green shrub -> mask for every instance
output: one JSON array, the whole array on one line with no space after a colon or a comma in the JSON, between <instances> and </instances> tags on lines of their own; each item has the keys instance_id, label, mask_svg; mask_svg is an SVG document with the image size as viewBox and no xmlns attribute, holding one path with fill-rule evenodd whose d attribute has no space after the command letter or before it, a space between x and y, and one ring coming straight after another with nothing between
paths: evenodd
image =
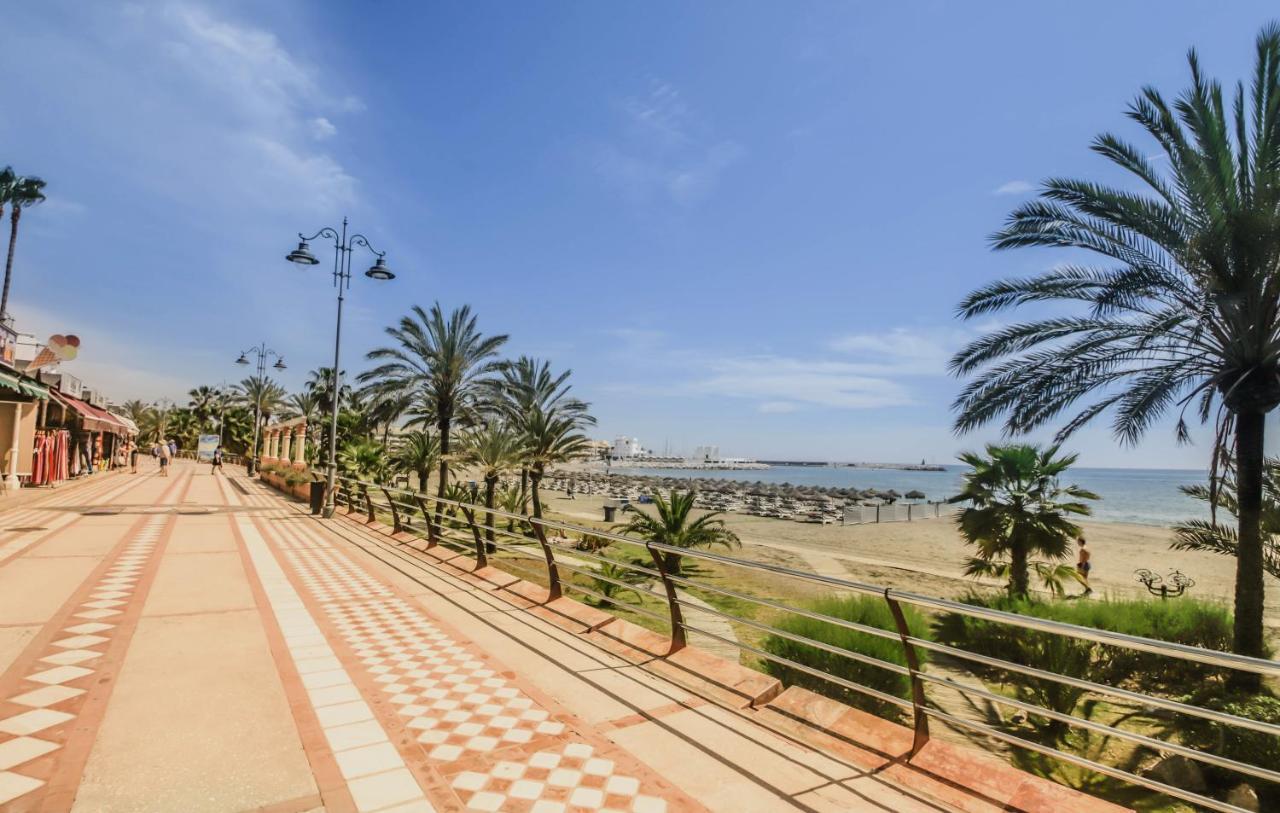
<instances>
[{"instance_id":1,"label":"green shrub","mask_svg":"<svg viewBox=\"0 0 1280 813\"><path fill-rule=\"evenodd\" d=\"M769 635L761 645L765 651L863 686L910 700L910 679L906 676L776 635ZM787 632L905 667L905 654L900 641L855 631L827 622L791 614L774 626ZM764 670L787 685L801 687L890 719L902 719L902 710L896 706L777 662L766 660ZM884 599L864 596L823 598L806 605L810 611L894 632L898 629ZM902 606L910 632L916 637L929 638L929 624L920 613L910 606ZM917 648L922 666L925 660L926 652Z\"/></svg>"},{"instance_id":2,"label":"green shrub","mask_svg":"<svg viewBox=\"0 0 1280 813\"><path fill-rule=\"evenodd\" d=\"M1175 658L1030 631L949 613L940 618L934 629L939 641L973 652L1112 685L1137 687L1141 691L1185 694L1195 690L1208 681L1217 683L1226 678L1226 671ZM1232 637L1232 616L1221 604L1196 599L1150 600L1043 601L996 596L971 595L963 601L973 605L1125 634L1216 650L1229 650Z\"/></svg>"},{"instance_id":3,"label":"green shrub","mask_svg":"<svg viewBox=\"0 0 1280 813\"><path fill-rule=\"evenodd\" d=\"M1185 743L1203 751L1280 772L1280 738L1266 733L1220 724L1198 718L1183 717L1179 727ZM1268 694L1228 697L1215 693L1189 698L1189 702L1214 710L1268 723L1280 724L1280 699ZM1223 793L1245 780L1256 789L1263 810L1280 810L1280 785L1209 765L1203 765L1206 777L1214 790Z\"/></svg>"}]
</instances>

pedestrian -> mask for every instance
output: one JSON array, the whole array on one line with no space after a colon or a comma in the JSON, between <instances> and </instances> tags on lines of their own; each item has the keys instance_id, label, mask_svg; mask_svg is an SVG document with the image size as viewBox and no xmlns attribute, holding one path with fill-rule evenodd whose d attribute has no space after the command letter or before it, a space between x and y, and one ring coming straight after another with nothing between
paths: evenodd
<instances>
[{"instance_id":1,"label":"pedestrian","mask_svg":"<svg viewBox=\"0 0 1280 813\"><path fill-rule=\"evenodd\" d=\"M160 471L160 475L168 478L170 461L172 456L170 444L164 443L159 444L157 454L159 459Z\"/></svg>"},{"instance_id":2,"label":"pedestrian","mask_svg":"<svg viewBox=\"0 0 1280 813\"><path fill-rule=\"evenodd\" d=\"M1088 596L1093 592L1089 580L1091 569L1091 552L1087 547L1087 543L1082 533L1077 539L1079 553L1076 568L1080 579L1085 587L1083 595Z\"/></svg>"},{"instance_id":3,"label":"pedestrian","mask_svg":"<svg viewBox=\"0 0 1280 813\"><path fill-rule=\"evenodd\" d=\"M176 442L172 439L168 440L168 445L171 459L177 457L178 448Z\"/></svg>"},{"instance_id":4,"label":"pedestrian","mask_svg":"<svg viewBox=\"0 0 1280 813\"><path fill-rule=\"evenodd\" d=\"M136 443L131 443L129 447L129 460L132 474L138 474L138 466L139 450Z\"/></svg>"},{"instance_id":5,"label":"pedestrian","mask_svg":"<svg viewBox=\"0 0 1280 813\"><path fill-rule=\"evenodd\" d=\"M211 473L222 471L223 463L223 453L220 446L214 450L212 457L212 464Z\"/></svg>"}]
</instances>

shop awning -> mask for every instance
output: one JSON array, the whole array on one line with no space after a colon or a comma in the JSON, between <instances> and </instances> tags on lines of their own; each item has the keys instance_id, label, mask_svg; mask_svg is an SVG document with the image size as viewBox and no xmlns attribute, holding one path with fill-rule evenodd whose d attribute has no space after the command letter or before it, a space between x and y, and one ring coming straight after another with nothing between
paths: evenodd
<instances>
[{"instance_id":1,"label":"shop awning","mask_svg":"<svg viewBox=\"0 0 1280 813\"><path fill-rule=\"evenodd\" d=\"M131 435L135 435L139 434L140 430L136 423L131 419L113 412L108 412L109 416L123 424Z\"/></svg>"},{"instance_id":2,"label":"shop awning","mask_svg":"<svg viewBox=\"0 0 1280 813\"><path fill-rule=\"evenodd\" d=\"M97 408L85 402L67 395L56 390L49 391L54 399L80 416L85 430L106 432L119 435L131 433L129 428L115 416L108 412Z\"/></svg>"},{"instance_id":3,"label":"shop awning","mask_svg":"<svg viewBox=\"0 0 1280 813\"><path fill-rule=\"evenodd\" d=\"M46 399L50 397L50 392L48 388L34 381L0 370L0 389L18 393L26 396Z\"/></svg>"}]
</instances>

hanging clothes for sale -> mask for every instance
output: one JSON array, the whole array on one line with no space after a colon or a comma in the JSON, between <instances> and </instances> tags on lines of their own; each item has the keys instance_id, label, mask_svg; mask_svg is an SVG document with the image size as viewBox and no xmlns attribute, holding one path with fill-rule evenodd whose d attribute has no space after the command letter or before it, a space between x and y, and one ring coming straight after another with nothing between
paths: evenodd
<instances>
[{"instance_id":1,"label":"hanging clothes for sale","mask_svg":"<svg viewBox=\"0 0 1280 813\"><path fill-rule=\"evenodd\" d=\"M65 430L43 430L36 433L34 450L31 485L47 485L65 481L69 477L68 464L70 434Z\"/></svg>"}]
</instances>

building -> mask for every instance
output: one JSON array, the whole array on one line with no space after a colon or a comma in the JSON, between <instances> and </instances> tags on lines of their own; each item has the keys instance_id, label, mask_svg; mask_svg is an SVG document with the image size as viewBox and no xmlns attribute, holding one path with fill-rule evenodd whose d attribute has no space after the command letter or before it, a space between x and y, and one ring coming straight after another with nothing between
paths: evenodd
<instances>
[{"instance_id":1,"label":"building","mask_svg":"<svg viewBox=\"0 0 1280 813\"><path fill-rule=\"evenodd\" d=\"M645 455L645 451L637 438L622 436L617 436L614 441L613 445L612 456L615 459L624 459L641 457Z\"/></svg>"},{"instance_id":2,"label":"building","mask_svg":"<svg viewBox=\"0 0 1280 813\"><path fill-rule=\"evenodd\" d=\"M20 371L16 357L18 346L18 333L14 330L11 319L2 319L0 323L0 469L5 489L19 487L24 479L31 479L36 458L37 428L41 410L49 398L49 388Z\"/></svg>"},{"instance_id":3,"label":"building","mask_svg":"<svg viewBox=\"0 0 1280 813\"><path fill-rule=\"evenodd\" d=\"M576 457L585 460L600 460L612 454L613 445L608 440L588 440L583 446L582 450Z\"/></svg>"}]
</instances>

